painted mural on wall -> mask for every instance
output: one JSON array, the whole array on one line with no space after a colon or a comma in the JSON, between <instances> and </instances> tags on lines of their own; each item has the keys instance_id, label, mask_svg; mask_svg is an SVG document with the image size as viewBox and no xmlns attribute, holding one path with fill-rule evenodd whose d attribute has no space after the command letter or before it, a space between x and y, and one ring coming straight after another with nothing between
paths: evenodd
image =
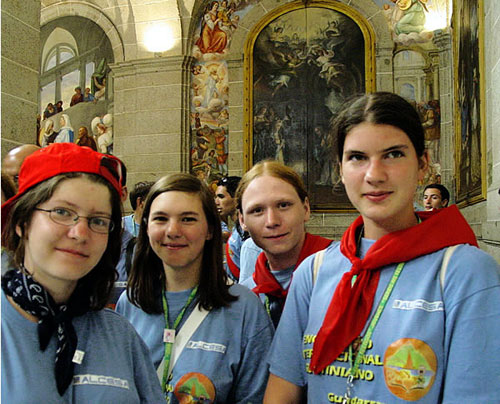
<instances>
[{"instance_id":1,"label":"painted mural on wall","mask_svg":"<svg viewBox=\"0 0 500 404\"><path fill-rule=\"evenodd\" d=\"M374 0L375 3L382 8L392 34L394 42L405 45L415 44L429 42L434 36L431 19L438 15L445 16L448 14L449 0Z\"/></svg>"},{"instance_id":2,"label":"painted mural on wall","mask_svg":"<svg viewBox=\"0 0 500 404\"><path fill-rule=\"evenodd\" d=\"M113 121L111 103L112 94L107 85L110 71L109 64L113 62L113 53L110 42L103 30L92 21L83 17L71 16L54 20L41 27L41 36L42 50L40 84L40 114L37 118L37 132L35 143L43 147L54 142L72 142L108 154L113 154Z\"/></svg>"},{"instance_id":3,"label":"painted mural on wall","mask_svg":"<svg viewBox=\"0 0 500 404\"><path fill-rule=\"evenodd\" d=\"M191 172L214 187L217 181L228 173L228 131L229 111L228 106L229 98L228 69L225 59L230 47L232 37L238 26L240 19L251 9L252 3L245 1L232 1L222 0L208 2L200 21L193 43L192 55L197 59L192 68L191 77Z\"/></svg>"},{"instance_id":4,"label":"painted mural on wall","mask_svg":"<svg viewBox=\"0 0 500 404\"><path fill-rule=\"evenodd\" d=\"M441 133L440 134L441 115L440 104L439 100L430 100L428 101L422 101L417 103L417 110L420 116L424 130L425 146L429 154L429 169L423 181L423 185L434 183L441 183L440 145ZM421 195L420 191L417 195Z\"/></svg>"},{"instance_id":5,"label":"painted mural on wall","mask_svg":"<svg viewBox=\"0 0 500 404\"><path fill-rule=\"evenodd\" d=\"M346 99L356 93L365 91L365 46L363 34L359 26L351 18L336 10L317 7L308 7L288 12L275 19L262 29L255 41L253 51L253 127L252 164L267 158L275 159L293 168L301 175L308 189L313 209L320 210L346 208L350 206L341 182L335 150L335 140L329 130L330 122Z\"/></svg>"}]
</instances>

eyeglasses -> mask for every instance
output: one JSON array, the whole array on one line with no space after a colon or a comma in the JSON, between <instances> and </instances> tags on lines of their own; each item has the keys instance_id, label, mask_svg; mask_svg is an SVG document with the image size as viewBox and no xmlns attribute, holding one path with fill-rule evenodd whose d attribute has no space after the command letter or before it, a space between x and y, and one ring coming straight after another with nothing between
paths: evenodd
<instances>
[{"instance_id":1,"label":"eyeglasses","mask_svg":"<svg viewBox=\"0 0 500 404\"><path fill-rule=\"evenodd\" d=\"M102 216L93 216L87 217L78 215L76 212L67 208L58 207L51 209L33 208L36 210L49 213L49 216L53 222L67 226L74 226L79 220L81 218L87 219L89 228L96 233L107 234L111 232L114 228L114 222L110 218Z\"/></svg>"}]
</instances>

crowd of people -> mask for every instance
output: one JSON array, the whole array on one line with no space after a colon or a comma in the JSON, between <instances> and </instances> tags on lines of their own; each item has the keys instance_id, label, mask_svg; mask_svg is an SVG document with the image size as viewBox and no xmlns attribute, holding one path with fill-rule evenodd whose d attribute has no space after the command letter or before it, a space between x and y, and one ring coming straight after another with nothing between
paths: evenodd
<instances>
[{"instance_id":1,"label":"crowd of people","mask_svg":"<svg viewBox=\"0 0 500 404\"><path fill-rule=\"evenodd\" d=\"M340 177L351 203L359 214L338 241L309 233L305 227L311 215L309 196L300 175L279 161L267 160L257 163L241 177L222 177L215 192L198 177L186 173L170 174L155 181L139 181L128 194L126 165L118 158L82 143L55 142L45 147L25 145L8 152L2 166L2 330L1 397L3 402L226 403L391 403L411 401L426 403L497 402L500 395L500 345L495 341L500 328L500 267L492 257L480 249L473 231L455 205L450 205L450 192L441 184L427 184L422 195L422 210L415 210L414 201L417 186L425 176L429 161L421 121L414 107L396 94L379 92L359 96L347 102L332 124ZM123 217L123 204L128 198L134 213Z\"/></svg>"}]
</instances>

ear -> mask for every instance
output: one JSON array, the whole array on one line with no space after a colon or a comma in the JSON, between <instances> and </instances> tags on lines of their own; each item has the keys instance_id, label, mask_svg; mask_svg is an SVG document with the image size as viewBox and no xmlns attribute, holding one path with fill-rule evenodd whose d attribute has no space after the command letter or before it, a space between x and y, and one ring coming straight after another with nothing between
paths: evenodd
<instances>
[{"instance_id":1,"label":"ear","mask_svg":"<svg viewBox=\"0 0 500 404\"><path fill-rule=\"evenodd\" d=\"M145 202L141 199L143 198L137 197L136 200L136 206L137 208L141 207L144 203Z\"/></svg>"},{"instance_id":2,"label":"ear","mask_svg":"<svg viewBox=\"0 0 500 404\"><path fill-rule=\"evenodd\" d=\"M418 179L419 181L423 181L429 167L429 157L428 150L425 150L423 154L418 160L419 166Z\"/></svg>"},{"instance_id":3,"label":"ear","mask_svg":"<svg viewBox=\"0 0 500 404\"><path fill-rule=\"evenodd\" d=\"M22 226L16 225L16 234L21 238L23 238L23 232L21 227Z\"/></svg>"},{"instance_id":4,"label":"ear","mask_svg":"<svg viewBox=\"0 0 500 404\"><path fill-rule=\"evenodd\" d=\"M207 234L206 239L207 241L212 239L213 237L213 233L210 229L209 232Z\"/></svg>"},{"instance_id":5,"label":"ear","mask_svg":"<svg viewBox=\"0 0 500 404\"><path fill-rule=\"evenodd\" d=\"M337 163L339 164L339 172L341 179L342 183L345 184L343 174L342 164L341 162Z\"/></svg>"},{"instance_id":6,"label":"ear","mask_svg":"<svg viewBox=\"0 0 500 404\"><path fill-rule=\"evenodd\" d=\"M310 217L310 205L308 197L306 197L303 203L305 210L304 222L305 222L309 221Z\"/></svg>"},{"instance_id":7,"label":"ear","mask_svg":"<svg viewBox=\"0 0 500 404\"><path fill-rule=\"evenodd\" d=\"M446 199L445 199L441 201L441 205L444 209L445 206L446 208L447 206L449 203L450 202Z\"/></svg>"},{"instance_id":8,"label":"ear","mask_svg":"<svg viewBox=\"0 0 500 404\"><path fill-rule=\"evenodd\" d=\"M238 219L240 223L241 228L245 231L248 231L248 229L244 222L244 218L242 213L239 209L238 212Z\"/></svg>"}]
</instances>

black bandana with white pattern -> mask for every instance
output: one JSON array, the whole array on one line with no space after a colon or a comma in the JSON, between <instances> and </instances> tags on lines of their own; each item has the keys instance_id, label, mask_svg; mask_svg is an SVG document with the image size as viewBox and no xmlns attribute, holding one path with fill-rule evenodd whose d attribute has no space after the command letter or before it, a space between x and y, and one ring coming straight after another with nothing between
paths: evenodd
<instances>
[{"instance_id":1,"label":"black bandana with white pattern","mask_svg":"<svg viewBox=\"0 0 500 404\"><path fill-rule=\"evenodd\" d=\"M18 270L10 270L2 278L2 288L7 295L26 312L38 318L38 333L40 348L44 352L53 334L56 333L57 339L55 363L55 375L58 393L62 396L72 381L74 370L73 356L77 347L77 336L71 320L89 311L89 299L81 289L77 287L67 303L58 305L44 287L37 282L29 275Z\"/></svg>"}]
</instances>

